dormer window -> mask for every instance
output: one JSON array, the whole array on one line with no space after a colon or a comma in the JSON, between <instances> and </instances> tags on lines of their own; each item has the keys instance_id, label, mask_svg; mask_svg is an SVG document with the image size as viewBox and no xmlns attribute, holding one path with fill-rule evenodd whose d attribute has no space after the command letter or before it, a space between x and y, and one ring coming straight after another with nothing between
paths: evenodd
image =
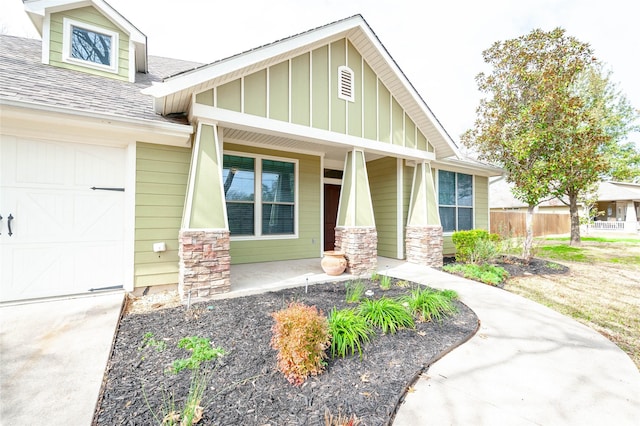
<instances>
[{"instance_id":1,"label":"dormer window","mask_svg":"<svg viewBox=\"0 0 640 426\"><path fill-rule=\"evenodd\" d=\"M117 56L118 46L118 33L89 24L76 21L65 17L63 27L63 61L68 63L80 65L115 73L118 72Z\"/></svg>"}]
</instances>

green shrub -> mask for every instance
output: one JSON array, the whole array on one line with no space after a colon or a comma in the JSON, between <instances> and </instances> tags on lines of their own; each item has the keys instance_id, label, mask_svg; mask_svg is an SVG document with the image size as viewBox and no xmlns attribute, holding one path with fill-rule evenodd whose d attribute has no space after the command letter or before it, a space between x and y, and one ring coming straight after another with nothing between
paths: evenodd
<instances>
[{"instance_id":1,"label":"green shrub","mask_svg":"<svg viewBox=\"0 0 640 426\"><path fill-rule=\"evenodd\" d=\"M457 292L453 290L449 289L445 289L440 291L444 296L453 301L454 300L459 300L459 296Z\"/></svg>"},{"instance_id":2,"label":"green shrub","mask_svg":"<svg viewBox=\"0 0 640 426\"><path fill-rule=\"evenodd\" d=\"M359 280L354 282L350 281L345 284L346 292L346 303L358 303L361 299L365 291L366 287L362 281Z\"/></svg>"},{"instance_id":3,"label":"green shrub","mask_svg":"<svg viewBox=\"0 0 640 426\"><path fill-rule=\"evenodd\" d=\"M311 307L301 303L293 302L287 308L272 314L275 321L272 329L273 333L271 341L272 347L278 351L277 360L278 368L285 376L289 382L296 386L302 384L308 376L320 374L324 369L327 355L325 351L331 344L331 337L329 333L329 325L326 317L315 306Z\"/></svg>"},{"instance_id":4,"label":"green shrub","mask_svg":"<svg viewBox=\"0 0 640 426\"><path fill-rule=\"evenodd\" d=\"M477 230L457 231L452 234L452 240L456 249L456 261L464 263L479 263L493 260L498 253L498 245L500 238L498 234L490 234L487 230Z\"/></svg>"},{"instance_id":5,"label":"green shrub","mask_svg":"<svg viewBox=\"0 0 640 426\"><path fill-rule=\"evenodd\" d=\"M331 312L328 318L329 326L329 330L332 337L331 346L331 355L334 359L337 356L346 357L349 352L353 355L357 351L362 358L362 351L361 344L369 341L370 336L375 334L373 329L364 317L359 315L354 309L347 309L337 310L335 307Z\"/></svg>"},{"instance_id":6,"label":"green shrub","mask_svg":"<svg viewBox=\"0 0 640 426\"><path fill-rule=\"evenodd\" d=\"M359 314L363 316L371 325L381 328L383 333L389 332L393 334L400 328L414 328L414 321L412 315L399 301L385 297L376 300L366 299L360 304L359 310Z\"/></svg>"},{"instance_id":7,"label":"green shrub","mask_svg":"<svg viewBox=\"0 0 640 426\"><path fill-rule=\"evenodd\" d=\"M404 297L400 300L406 304L414 315L422 322L435 320L440 321L446 316L454 314L457 310L455 306L452 302L451 298L439 291L426 288L417 288L411 291L410 295Z\"/></svg>"},{"instance_id":8,"label":"green shrub","mask_svg":"<svg viewBox=\"0 0 640 426\"><path fill-rule=\"evenodd\" d=\"M391 287L391 277L387 275L381 275L380 278L380 288L385 291L390 289Z\"/></svg>"},{"instance_id":9,"label":"green shrub","mask_svg":"<svg viewBox=\"0 0 640 426\"><path fill-rule=\"evenodd\" d=\"M500 284L506 280L509 276L509 274L504 268L497 266L486 264L481 265L471 264L455 264L453 265L447 265L443 267L444 271L452 273L461 273L466 278L482 282L487 284L496 285Z\"/></svg>"},{"instance_id":10,"label":"green shrub","mask_svg":"<svg viewBox=\"0 0 640 426\"><path fill-rule=\"evenodd\" d=\"M209 339L195 336L192 336L181 339L178 343L178 347L192 352L191 356L187 358L175 360L172 365L172 371L176 374L186 368L187 369L194 370L199 368L201 363L207 361L214 359L225 354L225 351L219 347L213 348Z\"/></svg>"}]
</instances>

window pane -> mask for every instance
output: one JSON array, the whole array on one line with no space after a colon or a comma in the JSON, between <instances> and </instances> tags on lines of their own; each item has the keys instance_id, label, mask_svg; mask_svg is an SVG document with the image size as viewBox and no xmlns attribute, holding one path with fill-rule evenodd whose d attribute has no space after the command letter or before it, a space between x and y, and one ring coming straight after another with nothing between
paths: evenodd
<instances>
[{"instance_id":1,"label":"window pane","mask_svg":"<svg viewBox=\"0 0 640 426\"><path fill-rule=\"evenodd\" d=\"M439 200L439 204L444 205L455 205L455 173L453 172L444 171L440 170L438 173L438 184Z\"/></svg>"},{"instance_id":2,"label":"window pane","mask_svg":"<svg viewBox=\"0 0 640 426\"><path fill-rule=\"evenodd\" d=\"M108 66L111 65L111 45L112 41L111 36L102 34L78 27L72 26L71 45L71 56L74 58Z\"/></svg>"},{"instance_id":3,"label":"window pane","mask_svg":"<svg viewBox=\"0 0 640 426\"><path fill-rule=\"evenodd\" d=\"M263 235L282 234L294 234L294 206L292 205L273 204L265 203L262 210L262 231Z\"/></svg>"},{"instance_id":4,"label":"window pane","mask_svg":"<svg viewBox=\"0 0 640 426\"><path fill-rule=\"evenodd\" d=\"M295 184L294 163L270 160L263 160L262 165L262 198L263 202L277 202L294 203L294 188Z\"/></svg>"},{"instance_id":5,"label":"window pane","mask_svg":"<svg viewBox=\"0 0 640 426\"><path fill-rule=\"evenodd\" d=\"M250 203L241 203L227 202L227 213L228 217L230 234L233 236L246 235L254 235L254 204Z\"/></svg>"},{"instance_id":6,"label":"window pane","mask_svg":"<svg viewBox=\"0 0 640 426\"><path fill-rule=\"evenodd\" d=\"M226 201L254 201L255 189L255 176L254 159L245 157L225 155L223 157L223 177L225 197Z\"/></svg>"},{"instance_id":7,"label":"window pane","mask_svg":"<svg viewBox=\"0 0 640 426\"><path fill-rule=\"evenodd\" d=\"M472 206L472 176L465 174L457 174L457 184L458 206Z\"/></svg>"},{"instance_id":8,"label":"window pane","mask_svg":"<svg viewBox=\"0 0 640 426\"><path fill-rule=\"evenodd\" d=\"M440 207L439 210L440 218L443 229L443 232L450 232L455 231L455 207Z\"/></svg>"},{"instance_id":9,"label":"window pane","mask_svg":"<svg viewBox=\"0 0 640 426\"><path fill-rule=\"evenodd\" d=\"M468 208L458 208L458 226L457 230L471 230L473 225L472 214L474 209Z\"/></svg>"}]
</instances>

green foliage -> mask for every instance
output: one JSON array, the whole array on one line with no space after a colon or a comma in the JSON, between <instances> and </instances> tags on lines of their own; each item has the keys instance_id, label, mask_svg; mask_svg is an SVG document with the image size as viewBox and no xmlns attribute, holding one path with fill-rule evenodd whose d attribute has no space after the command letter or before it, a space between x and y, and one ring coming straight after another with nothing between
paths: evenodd
<instances>
[{"instance_id":1,"label":"green foliage","mask_svg":"<svg viewBox=\"0 0 640 426\"><path fill-rule=\"evenodd\" d=\"M371 273L371 275L370 280L376 282L380 280L380 275L375 271Z\"/></svg>"},{"instance_id":2,"label":"green foliage","mask_svg":"<svg viewBox=\"0 0 640 426\"><path fill-rule=\"evenodd\" d=\"M381 275L380 278L380 288L385 291L390 289L391 287L391 277L387 275Z\"/></svg>"},{"instance_id":3,"label":"green foliage","mask_svg":"<svg viewBox=\"0 0 640 426\"><path fill-rule=\"evenodd\" d=\"M456 261L461 262L481 263L493 260L498 254L498 243L500 240L499 234L491 234L485 230L476 229L476 230L457 231L452 234L452 241L456 248Z\"/></svg>"},{"instance_id":4,"label":"green foliage","mask_svg":"<svg viewBox=\"0 0 640 426\"><path fill-rule=\"evenodd\" d=\"M363 316L371 325L381 328L383 333L389 332L393 335L398 329L405 328L414 328L414 321L412 315L399 301L385 297L376 300L366 299L360 304L359 310L359 314Z\"/></svg>"},{"instance_id":5,"label":"green foliage","mask_svg":"<svg viewBox=\"0 0 640 426\"><path fill-rule=\"evenodd\" d=\"M201 405L204 394L206 390L210 372L203 372L196 368L192 376L188 393L182 409L176 406L174 394L163 390L162 403L159 416L152 408L146 393L143 387L143 395L146 405L151 411L154 418L158 425L163 426L185 426L198 423L202 418L204 409Z\"/></svg>"},{"instance_id":6,"label":"green foliage","mask_svg":"<svg viewBox=\"0 0 640 426\"><path fill-rule=\"evenodd\" d=\"M360 315L354 309L349 309L337 310L335 307L331 312L328 318L329 326L329 331L332 337L331 346L331 355L334 359L337 356L342 357L346 357L348 353L355 354L356 349L362 358L362 344L368 342L370 337L375 334L373 329L364 317Z\"/></svg>"},{"instance_id":7,"label":"green foliage","mask_svg":"<svg viewBox=\"0 0 640 426\"><path fill-rule=\"evenodd\" d=\"M147 347L152 347L158 352L162 352L166 347L166 342L163 340L156 340L153 333L148 332L143 336L143 340L141 346L137 349L140 351Z\"/></svg>"},{"instance_id":8,"label":"green foliage","mask_svg":"<svg viewBox=\"0 0 640 426\"><path fill-rule=\"evenodd\" d=\"M297 302L292 302L288 308L271 314L275 321L272 329L273 333L271 341L272 347L278 351L277 360L279 370L283 373L289 382L296 386L302 384L308 376L320 374L324 369L327 355L325 351L331 343L328 320L315 306L311 307Z\"/></svg>"},{"instance_id":9,"label":"green foliage","mask_svg":"<svg viewBox=\"0 0 640 426\"><path fill-rule=\"evenodd\" d=\"M455 300L459 300L459 296L457 292L455 290L447 289L443 289L445 290L441 290L441 292L444 296L450 300L454 301Z\"/></svg>"},{"instance_id":10,"label":"green foliage","mask_svg":"<svg viewBox=\"0 0 640 426\"><path fill-rule=\"evenodd\" d=\"M219 347L213 348L209 339L195 336L192 336L181 339L178 344L178 347L192 352L189 358L178 359L173 362L172 367L172 371L176 374L185 369L193 370L198 369L203 362L212 360L224 355L225 351Z\"/></svg>"},{"instance_id":11,"label":"green foliage","mask_svg":"<svg viewBox=\"0 0 640 426\"><path fill-rule=\"evenodd\" d=\"M551 246L544 246L540 248L541 256L558 260L581 262L588 261L583 248L578 248L565 245L553 245Z\"/></svg>"},{"instance_id":12,"label":"green foliage","mask_svg":"<svg viewBox=\"0 0 640 426\"><path fill-rule=\"evenodd\" d=\"M502 166L506 170L508 181L515 184L514 195L532 208L549 196L568 199L572 225L572 243L580 242L577 198L585 189L611 171L619 144L631 132L638 128L633 124L639 114L611 81L610 75L596 59L592 48L587 44L567 35L564 29L557 28L549 32L537 29L517 38L495 43L483 53L484 60L492 69L489 74L481 73L476 78L479 90L487 95L480 103L474 128L463 135L462 143L480 154L478 159ZM533 236L528 232L524 247L526 251Z\"/></svg>"},{"instance_id":13,"label":"green foliage","mask_svg":"<svg viewBox=\"0 0 640 426\"><path fill-rule=\"evenodd\" d=\"M350 281L345 284L346 292L346 303L358 303L361 299L364 293L366 288L365 284L362 281L359 280L355 281Z\"/></svg>"},{"instance_id":14,"label":"green foliage","mask_svg":"<svg viewBox=\"0 0 640 426\"><path fill-rule=\"evenodd\" d=\"M479 265L473 264L454 264L452 265L445 265L443 268L444 271L452 273L460 273L466 278L482 282L487 284L496 285L503 283L510 276L504 268L497 266L486 264Z\"/></svg>"},{"instance_id":15,"label":"green foliage","mask_svg":"<svg viewBox=\"0 0 640 426\"><path fill-rule=\"evenodd\" d=\"M422 322L435 320L440 321L445 317L453 314L458 311L452 301L453 293L446 293L426 288L417 288L411 291L410 295L402 298L401 302L406 303L413 314Z\"/></svg>"}]
</instances>

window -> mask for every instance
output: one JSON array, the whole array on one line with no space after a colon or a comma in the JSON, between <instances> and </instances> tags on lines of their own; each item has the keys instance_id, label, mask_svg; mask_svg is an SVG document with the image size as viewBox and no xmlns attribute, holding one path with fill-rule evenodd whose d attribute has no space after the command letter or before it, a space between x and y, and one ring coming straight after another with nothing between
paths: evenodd
<instances>
[{"instance_id":1,"label":"window","mask_svg":"<svg viewBox=\"0 0 640 426\"><path fill-rule=\"evenodd\" d=\"M79 22L64 17L63 32L63 62L78 64L112 72L117 72L118 69L116 53L118 49L118 33L88 24Z\"/></svg>"},{"instance_id":2,"label":"window","mask_svg":"<svg viewBox=\"0 0 640 426\"><path fill-rule=\"evenodd\" d=\"M272 158L225 154L223 158L223 180L228 219L231 236L249 237L295 235L296 231L296 163Z\"/></svg>"},{"instance_id":3,"label":"window","mask_svg":"<svg viewBox=\"0 0 640 426\"><path fill-rule=\"evenodd\" d=\"M438 177L439 215L444 232L453 232L459 230L469 230L473 228L473 179L471 175L439 170Z\"/></svg>"}]
</instances>

